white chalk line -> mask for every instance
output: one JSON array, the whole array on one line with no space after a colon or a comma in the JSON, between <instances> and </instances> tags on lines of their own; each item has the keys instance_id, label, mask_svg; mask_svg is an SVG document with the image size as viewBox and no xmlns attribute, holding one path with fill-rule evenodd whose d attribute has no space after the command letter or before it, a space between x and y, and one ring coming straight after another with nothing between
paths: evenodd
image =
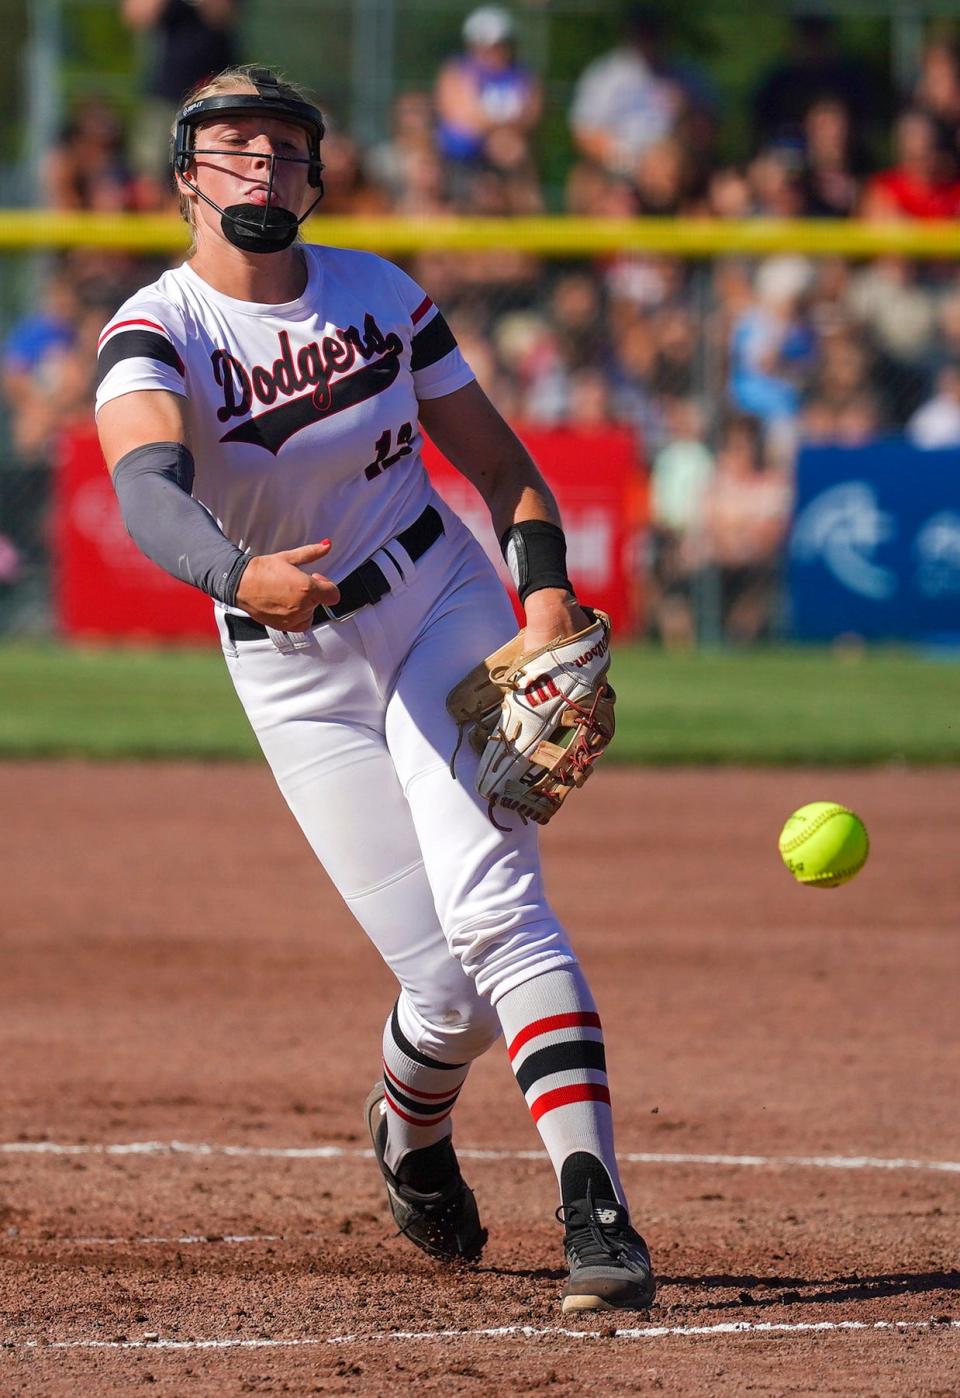
<instances>
[{"instance_id":1,"label":"white chalk line","mask_svg":"<svg viewBox=\"0 0 960 1398\"><path fill-rule=\"evenodd\" d=\"M14 1226L0 1236L0 1242L33 1246L51 1245L59 1248L87 1246L107 1247L140 1246L209 1246L283 1243L287 1244L326 1240L328 1236L312 1231L293 1234L270 1235L266 1234L217 1234L170 1236L91 1236L71 1237L66 1235L48 1236L37 1236L20 1233Z\"/></svg>"},{"instance_id":2,"label":"white chalk line","mask_svg":"<svg viewBox=\"0 0 960 1398\"><path fill-rule=\"evenodd\" d=\"M77 1349L155 1350L170 1351L282 1348L287 1347L312 1347L409 1341L449 1341L473 1339L556 1338L583 1340L647 1340L677 1337L719 1337L752 1334L759 1335L840 1332L876 1332L943 1331L960 1329L960 1320L927 1321L875 1321L843 1320L811 1322L724 1322L706 1326L650 1326L619 1328L613 1331L577 1330L561 1327L536 1327L515 1325L476 1329L456 1329L359 1333L323 1337L255 1338L248 1339L232 1337L185 1340L163 1339L156 1335L149 1338L104 1340L88 1339L53 1341L32 1338L19 1343L6 1341L5 1349L35 1349L54 1350Z\"/></svg>"},{"instance_id":3,"label":"white chalk line","mask_svg":"<svg viewBox=\"0 0 960 1398\"><path fill-rule=\"evenodd\" d=\"M324 1238L324 1233L187 1233L182 1237L71 1237L65 1233L52 1237L36 1237L9 1226L6 1233L7 1244L16 1243L29 1244L29 1247L42 1247L45 1243L55 1247L216 1247L223 1244L234 1247L239 1243L313 1243ZM0 1240L4 1240L4 1234L0 1234Z\"/></svg>"},{"instance_id":4,"label":"white chalk line","mask_svg":"<svg viewBox=\"0 0 960 1398\"><path fill-rule=\"evenodd\" d=\"M181 1155L202 1157L271 1158L298 1160L343 1160L372 1158L373 1150L332 1146L293 1147L236 1145L172 1140L119 1143L62 1143L46 1141L0 1142L0 1154L62 1155L145 1156ZM618 1157L621 1162L656 1165L704 1165L745 1168L808 1168L838 1170L901 1170L960 1174L960 1162L954 1161L838 1155L782 1155L652 1152L621 1152ZM545 1152L536 1150L481 1149L457 1146L460 1159L487 1161L546 1160Z\"/></svg>"},{"instance_id":5,"label":"white chalk line","mask_svg":"<svg viewBox=\"0 0 960 1398\"><path fill-rule=\"evenodd\" d=\"M271 1158L305 1160L372 1159L372 1149L331 1146L305 1147L270 1147L179 1142L175 1140L114 1143L0 1142L0 1153L60 1156L97 1156ZM846 1170L880 1169L959 1173L958 1162L858 1156L779 1156L630 1152L621 1154L621 1163L709 1165L755 1168L812 1168ZM127 1237L95 1236L73 1237L36 1237L20 1233L17 1228L8 1228L5 1237L8 1244L89 1247L200 1246L274 1244L299 1244L324 1237L313 1231L293 1234L204 1234ZM482 1161L546 1160L545 1152L532 1150L459 1149L460 1158Z\"/></svg>"}]
</instances>

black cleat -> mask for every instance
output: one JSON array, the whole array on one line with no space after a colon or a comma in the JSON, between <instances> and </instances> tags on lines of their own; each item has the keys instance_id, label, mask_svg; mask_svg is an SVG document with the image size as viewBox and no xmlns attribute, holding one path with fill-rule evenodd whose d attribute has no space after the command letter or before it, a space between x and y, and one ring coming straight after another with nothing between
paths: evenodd
<instances>
[{"instance_id":1,"label":"black cleat","mask_svg":"<svg viewBox=\"0 0 960 1398\"><path fill-rule=\"evenodd\" d=\"M656 1284L646 1243L630 1224L627 1211L616 1202L594 1199L590 1189L586 1198L557 1209L557 1218L565 1224L565 1251L571 1274L563 1293L562 1312L612 1309L645 1310L652 1304L656 1293Z\"/></svg>"},{"instance_id":2,"label":"black cleat","mask_svg":"<svg viewBox=\"0 0 960 1398\"><path fill-rule=\"evenodd\" d=\"M473 1262L479 1259L488 1236L480 1224L474 1195L463 1179L452 1144L448 1139L424 1150L410 1153L422 1158L429 1152L429 1161L421 1163L428 1167L430 1190L419 1190L393 1174L385 1162L387 1106L382 1082L377 1082L365 1103L365 1117L377 1162L386 1184L389 1207L400 1232L419 1248L435 1258L447 1262ZM401 1173L411 1160L408 1155L400 1165Z\"/></svg>"}]
</instances>

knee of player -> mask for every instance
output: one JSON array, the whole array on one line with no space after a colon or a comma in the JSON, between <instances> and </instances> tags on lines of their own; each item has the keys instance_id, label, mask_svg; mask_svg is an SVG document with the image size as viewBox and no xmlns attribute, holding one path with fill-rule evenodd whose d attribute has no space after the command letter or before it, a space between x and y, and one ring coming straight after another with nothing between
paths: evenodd
<instances>
[{"instance_id":1,"label":"knee of player","mask_svg":"<svg viewBox=\"0 0 960 1398\"><path fill-rule=\"evenodd\" d=\"M429 1017L421 1016L426 1033L431 1036L447 1061L469 1062L486 1052L501 1034L501 1025L495 1010L486 1000L476 999L470 1003L453 1005L431 1013Z\"/></svg>"},{"instance_id":2,"label":"knee of player","mask_svg":"<svg viewBox=\"0 0 960 1398\"><path fill-rule=\"evenodd\" d=\"M474 981L478 991L484 999L495 1001L504 990L549 970L576 963L576 957L563 927L551 915L522 919L507 930L498 930L487 926L482 933L474 929L471 935L451 938L451 949Z\"/></svg>"}]
</instances>

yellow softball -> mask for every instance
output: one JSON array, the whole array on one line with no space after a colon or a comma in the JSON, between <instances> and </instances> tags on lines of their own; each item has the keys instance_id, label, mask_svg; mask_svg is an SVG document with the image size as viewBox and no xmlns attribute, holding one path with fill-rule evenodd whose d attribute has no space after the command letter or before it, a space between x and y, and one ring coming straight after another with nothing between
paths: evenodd
<instances>
[{"instance_id":1,"label":"yellow softball","mask_svg":"<svg viewBox=\"0 0 960 1398\"><path fill-rule=\"evenodd\" d=\"M856 875L866 861L869 850L869 838L864 824L854 812L837 803L821 801L808 804L795 811L787 820L779 836L779 850L786 867L800 883L821 888L832 888L845 883Z\"/></svg>"}]
</instances>

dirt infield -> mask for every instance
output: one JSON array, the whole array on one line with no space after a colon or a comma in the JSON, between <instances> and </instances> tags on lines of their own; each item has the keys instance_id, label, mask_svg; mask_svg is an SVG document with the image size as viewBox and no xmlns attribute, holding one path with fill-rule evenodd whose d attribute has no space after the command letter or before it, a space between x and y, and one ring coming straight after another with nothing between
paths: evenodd
<instances>
[{"instance_id":1,"label":"dirt infield","mask_svg":"<svg viewBox=\"0 0 960 1398\"><path fill-rule=\"evenodd\" d=\"M393 995L389 977L335 897L262 767L31 765L0 767L4 871L0 925L0 1394L120 1395L140 1388L176 1396L258 1393L419 1393L916 1394L960 1394L960 1122L958 1118L956 777L951 771L603 771L543 839L554 900L572 930L603 1012L625 1182L662 1277L659 1302L647 1315L562 1318L556 1301L564 1273L550 1170L499 1047L474 1068L457 1114L457 1139L492 1237L481 1267L462 1273L441 1270L393 1236L361 1128L360 1104L376 1072L380 1027ZM800 889L778 863L775 834L793 807L817 798L842 799L862 813L874 841L869 867L841 891Z\"/></svg>"}]
</instances>

